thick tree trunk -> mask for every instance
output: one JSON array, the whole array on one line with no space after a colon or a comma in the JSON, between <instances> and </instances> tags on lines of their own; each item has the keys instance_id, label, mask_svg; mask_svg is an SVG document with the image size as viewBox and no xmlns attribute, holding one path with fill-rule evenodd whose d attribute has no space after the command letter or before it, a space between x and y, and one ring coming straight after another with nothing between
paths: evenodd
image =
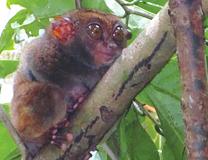
<instances>
[{"instance_id":1,"label":"thick tree trunk","mask_svg":"<svg viewBox=\"0 0 208 160\"><path fill-rule=\"evenodd\" d=\"M207 70L206 71L205 52L205 47L203 23L203 16L202 9L201 0L189 1L191 0L170 0L169 4L171 11L171 19L175 30L177 51L180 73L181 73L182 93L182 106L183 118L185 123L186 145L188 155L188 159L192 160L199 159L208 159L208 138L207 140L208 132L208 94L207 89L208 89L206 76Z\"/></svg>"}]
</instances>

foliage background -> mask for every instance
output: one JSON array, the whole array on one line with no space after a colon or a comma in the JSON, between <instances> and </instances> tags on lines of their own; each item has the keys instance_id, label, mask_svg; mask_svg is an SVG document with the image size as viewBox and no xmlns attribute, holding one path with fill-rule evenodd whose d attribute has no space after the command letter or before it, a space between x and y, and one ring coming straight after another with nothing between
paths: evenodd
<instances>
[{"instance_id":1,"label":"foliage background","mask_svg":"<svg viewBox=\"0 0 208 160\"><path fill-rule=\"evenodd\" d=\"M150 83L142 92L137 95L136 99L143 104L147 104L156 108L157 113L150 112L151 117L157 121L156 127L157 127L163 131L158 133L155 128L155 122L148 117L141 114L141 112L133 106L130 108L129 112L124 115L119 126L108 141L108 144L119 160L135 160L157 160L161 159L166 160L179 160L186 159L186 156L184 144L184 125L181 114L180 101L181 97L180 76L178 68L176 55L174 55L163 69ZM29 37L35 37L39 35L39 30L44 28L50 22L49 20L54 17L70 10L75 9L75 5L73 0L36 0L32 1L28 0L7 0L7 7L9 8L13 5L19 5L24 7L14 15L8 22L0 36L0 53L4 50L10 50L14 49L15 44L24 40L21 35L23 30L27 35ZM20 159L16 145L8 133L1 121L0 122L0 159L4 160L13 159ZM113 0L83 0L83 8L94 9L115 14L121 16L125 14L122 7ZM139 1L132 6L131 7L136 10L143 11L148 13L157 14L167 1L167 0L145 0L143 1ZM149 19L136 15L130 15L128 27L132 31L133 37L128 43L131 43L142 30L147 26L150 21ZM3 79L9 74L15 71L18 65L18 61L14 60L0 60L0 78ZM110 159L101 146L98 146L99 152L96 152L93 159L100 160L108 160ZM208 39L208 31L207 29L208 21L206 18L205 23L205 38ZM3 104L5 110L9 113L8 104ZM125 18L121 19L125 22Z\"/></svg>"}]
</instances>

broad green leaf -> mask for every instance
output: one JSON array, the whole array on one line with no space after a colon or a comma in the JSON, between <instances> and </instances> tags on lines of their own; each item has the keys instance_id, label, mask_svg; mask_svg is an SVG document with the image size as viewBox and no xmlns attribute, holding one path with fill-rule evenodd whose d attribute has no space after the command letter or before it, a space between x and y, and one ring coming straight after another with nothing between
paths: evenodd
<instances>
[{"instance_id":1,"label":"broad green leaf","mask_svg":"<svg viewBox=\"0 0 208 160\"><path fill-rule=\"evenodd\" d=\"M158 150L159 148L159 142L160 144L159 140L160 141L158 132L156 131L154 126L155 126L153 122L148 118L147 117L144 123L142 123L142 125L148 134L154 142L156 147L157 147Z\"/></svg>"},{"instance_id":2,"label":"broad green leaf","mask_svg":"<svg viewBox=\"0 0 208 160\"><path fill-rule=\"evenodd\" d=\"M4 157L5 157L13 151L16 147L16 145L10 135L2 122L0 122L0 143L1 141L0 150L1 154L0 155L0 159L4 159Z\"/></svg>"},{"instance_id":3,"label":"broad green leaf","mask_svg":"<svg viewBox=\"0 0 208 160\"><path fill-rule=\"evenodd\" d=\"M172 59L169 62L156 77L152 80L151 85L152 85L162 92L169 94L169 96L171 96L180 101L181 99L181 90L180 79L180 75L178 67L177 57L174 55Z\"/></svg>"},{"instance_id":4,"label":"broad green leaf","mask_svg":"<svg viewBox=\"0 0 208 160\"><path fill-rule=\"evenodd\" d=\"M0 60L0 78L4 78L9 74L15 71L16 70L19 63L19 61L15 60Z\"/></svg>"},{"instance_id":5,"label":"broad green leaf","mask_svg":"<svg viewBox=\"0 0 208 160\"><path fill-rule=\"evenodd\" d=\"M123 16L125 13L124 9L120 6L122 5L120 5L114 0L104 0L106 4L109 8L111 11L112 12L116 15L119 16Z\"/></svg>"},{"instance_id":6,"label":"broad green leaf","mask_svg":"<svg viewBox=\"0 0 208 160\"><path fill-rule=\"evenodd\" d=\"M161 10L163 6L158 5L153 3L140 1L141 2L136 3L137 6L150 12L155 14L159 12L160 10L160 8Z\"/></svg>"},{"instance_id":7,"label":"broad green leaf","mask_svg":"<svg viewBox=\"0 0 208 160\"><path fill-rule=\"evenodd\" d=\"M158 0L160 1L156 0L147 0L143 1L148 3L149 1L150 5L153 4L157 5L164 6L167 1L168 3L168 0Z\"/></svg>"},{"instance_id":8,"label":"broad green leaf","mask_svg":"<svg viewBox=\"0 0 208 160\"><path fill-rule=\"evenodd\" d=\"M9 103L3 103L5 104L1 104L4 108L4 109L8 116L9 114ZM1 122L1 118L0 120Z\"/></svg>"},{"instance_id":9,"label":"broad green leaf","mask_svg":"<svg viewBox=\"0 0 208 160\"><path fill-rule=\"evenodd\" d=\"M11 40L7 41L7 43L4 47L3 49L6 50L14 50L14 40L13 39L9 39ZM1 41L1 40L0 39L0 41Z\"/></svg>"},{"instance_id":10,"label":"broad green leaf","mask_svg":"<svg viewBox=\"0 0 208 160\"><path fill-rule=\"evenodd\" d=\"M159 160L159 155L156 147L154 143L150 137L142 126L138 119L136 114L134 113L134 121L130 121L126 122L124 117L121 122L120 133L120 144L121 152L122 152L119 158L119 160L121 159L122 160L130 159L135 160ZM133 113L130 113L132 117L132 115ZM130 112L133 112L131 109Z\"/></svg>"},{"instance_id":11,"label":"broad green leaf","mask_svg":"<svg viewBox=\"0 0 208 160\"><path fill-rule=\"evenodd\" d=\"M49 24L49 20L48 18L44 18L42 19L36 20L29 24L21 26L21 29L24 29L28 36L29 37L33 36L34 37L38 36L39 34L39 29L41 29L45 28L46 24Z\"/></svg>"},{"instance_id":12,"label":"broad green leaf","mask_svg":"<svg viewBox=\"0 0 208 160\"><path fill-rule=\"evenodd\" d=\"M23 7L24 7L33 13L37 19L41 18L52 17L58 15L60 15L70 10L75 9L75 5L74 0L38 0L32 0L34 1L28 0L7 0L7 6L10 7L10 5L15 4L17 4Z\"/></svg>"},{"instance_id":13,"label":"broad green leaf","mask_svg":"<svg viewBox=\"0 0 208 160\"><path fill-rule=\"evenodd\" d=\"M163 147L162 153L163 159L164 160L176 160L176 158L173 153L171 149L166 142Z\"/></svg>"},{"instance_id":14,"label":"broad green leaf","mask_svg":"<svg viewBox=\"0 0 208 160\"><path fill-rule=\"evenodd\" d=\"M16 150L16 146L17 147L7 130L1 120L0 121L0 143L1 141L0 148L0 159L3 160L3 159L5 160L9 160L9 157L12 157L13 154L16 158L16 155L18 154L14 153L14 150ZM9 104L2 104L7 114L9 114ZM8 158L5 158L6 157Z\"/></svg>"},{"instance_id":15,"label":"broad green leaf","mask_svg":"<svg viewBox=\"0 0 208 160\"><path fill-rule=\"evenodd\" d=\"M29 14L28 10L24 9L20 10L17 14L16 12L16 15L11 18L5 27L5 28L2 33L0 39L0 54L3 50L8 49L12 46L10 45L14 42L11 42L12 37L15 32L13 28L11 26L12 23L16 22L21 25L24 21L26 19L26 15Z\"/></svg>"},{"instance_id":16,"label":"broad green leaf","mask_svg":"<svg viewBox=\"0 0 208 160\"><path fill-rule=\"evenodd\" d=\"M205 38L207 42L208 40L208 28L206 28L205 31Z\"/></svg>"},{"instance_id":17,"label":"broad green leaf","mask_svg":"<svg viewBox=\"0 0 208 160\"><path fill-rule=\"evenodd\" d=\"M17 147L15 148L13 148L15 149L11 151L4 159L5 160L21 160L21 155Z\"/></svg>"},{"instance_id":18,"label":"broad green leaf","mask_svg":"<svg viewBox=\"0 0 208 160\"><path fill-rule=\"evenodd\" d=\"M108 158L107 159L108 156L104 149L103 149L102 145L98 145L97 148L98 151L97 152L95 155L95 159L92 160L107 160Z\"/></svg>"},{"instance_id":19,"label":"broad green leaf","mask_svg":"<svg viewBox=\"0 0 208 160\"><path fill-rule=\"evenodd\" d=\"M161 123L161 127L165 136L167 145L171 146L171 150L174 155L176 158L178 160L184 159L184 124L182 119L181 108L180 103L181 105L181 98L180 100L181 95L180 78L179 70L178 69L177 60L173 57L169 62L163 69L151 82L137 97L137 99L143 103L145 103L154 106L156 109Z\"/></svg>"},{"instance_id":20,"label":"broad green leaf","mask_svg":"<svg viewBox=\"0 0 208 160\"><path fill-rule=\"evenodd\" d=\"M204 27L207 28L208 26L208 17L207 15L204 21Z\"/></svg>"},{"instance_id":21,"label":"broad green leaf","mask_svg":"<svg viewBox=\"0 0 208 160\"><path fill-rule=\"evenodd\" d=\"M132 32L132 38L128 41L128 45L129 44L140 34L143 29L145 29L148 24L149 24L150 20L146 18L139 16L134 15L130 15L129 20L128 27L130 27Z\"/></svg>"},{"instance_id":22,"label":"broad green leaf","mask_svg":"<svg viewBox=\"0 0 208 160\"><path fill-rule=\"evenodd\" d=\"M89 9L93 9L106 12L107 13L111 12L110 11L110 10L107 6L104 0L83 0L82 3L84 8Z\"/></svg>"}]
</instances>

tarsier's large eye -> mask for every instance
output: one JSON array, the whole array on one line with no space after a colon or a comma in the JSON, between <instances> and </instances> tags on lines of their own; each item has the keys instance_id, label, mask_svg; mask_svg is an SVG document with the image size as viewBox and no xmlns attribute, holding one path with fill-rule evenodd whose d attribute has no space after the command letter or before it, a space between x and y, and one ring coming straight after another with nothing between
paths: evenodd
<instances>
[{"instance_id":1,"label":"tarsier's large eye","mask_svg":"<svg viewBox=\"0 0 208 160\"><path fill-rule=\"evenodd\" d=\"M87 32L90 37L97 40L102 38L103 34L103 31L101 27L97 24L90 24L87 28Z\"/></svg>"},{"instance_id":2,"label":"tarsier's large eye","mask_svg":"<svg viewBox=\"0 0 208 160\"><path fill-rule=\"evenodd\" d=\"M113 34L113 39L118 42L120 42L124 40L124 31L122 27L118 26L117 26Z\"/></svg>"}]
</instances>

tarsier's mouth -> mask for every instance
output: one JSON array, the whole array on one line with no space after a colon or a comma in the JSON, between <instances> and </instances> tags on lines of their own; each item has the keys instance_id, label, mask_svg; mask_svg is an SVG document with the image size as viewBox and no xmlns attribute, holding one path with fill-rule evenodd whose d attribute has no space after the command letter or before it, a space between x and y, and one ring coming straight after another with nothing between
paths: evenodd
<instances>
[{"instance_id":1,"label":"tarsier's mouth","mask_svg":"<svg viewBox=\"0 0 208 160\"><path fill-rule=\"evenodd\" d=\"M100 53L105 61L110 61L112 58L113 60L113 56L114 57L116 53L114 52L115 53L107 52L100 52Z\"/></svg>"}]
</instances>

